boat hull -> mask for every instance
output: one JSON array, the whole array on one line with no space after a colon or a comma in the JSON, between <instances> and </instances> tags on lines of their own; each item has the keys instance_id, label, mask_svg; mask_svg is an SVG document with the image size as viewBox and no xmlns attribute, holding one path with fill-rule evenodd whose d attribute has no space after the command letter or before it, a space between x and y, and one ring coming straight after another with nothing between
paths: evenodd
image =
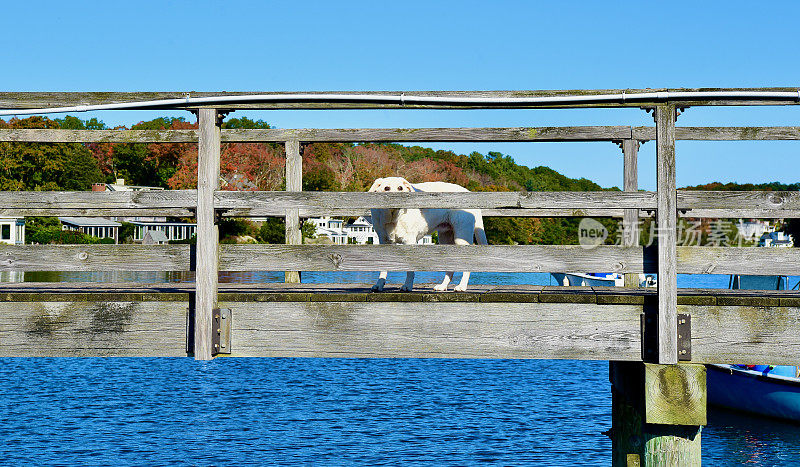
<instances>
[{"instance_id":1,"label":"boat hull","mask_svg":"<svg viewBox=\"0 0 800 467\"><path fill-rule=\"evenodd\" d=\"M730 365L707 365L707 391L709 404L758 415L800 422L800 378L793 378L775 375L765 374L759 371L741 369Z\"/></svg>"}]
</instances>

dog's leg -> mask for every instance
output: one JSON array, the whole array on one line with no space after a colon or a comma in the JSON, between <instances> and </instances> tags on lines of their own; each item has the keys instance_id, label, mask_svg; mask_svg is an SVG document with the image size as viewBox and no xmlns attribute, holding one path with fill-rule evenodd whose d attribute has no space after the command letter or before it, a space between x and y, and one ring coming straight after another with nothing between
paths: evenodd
<instances>
[{"instance_id":1,"label":"dog's leg","mask_svg":"<svg viewBox=\"0 0 800 467\"><path fill-rule=\"evenodd\" d=\"M412 291L414 282L415 274L416 273L412 271L408 271L407 274L405 282L402 287L401 285L400 291Z\"/></svg>"},{"instance_id":2,"label":"dog's leg","mask_svg":"<svg viewBox=\"0 0 800 467\"><path fill-rule=\"evenodd\" d=\"M454 244L454 234L452 230L439 230L438 233L439 244ZM440 292L447 291L448 286L452 280L454 274L453 270L449 272L446 272L443 281L439 284L434 286L434 290Z\"/></svg>"},{"instance_id":3,"label":"dog's leg","mask_svg":"<svg viewBox=\"0 0 800 467\"><path fill-rule=\"evenodd\" d=\"M380 271L379 277L376 283L372 286L371 290L374 291L382 291L384 288L386 281L386 280L388 273L387 271Z\"/></svg>"},{"instance_id":4,"label":"dog's leg","mask_svg":"<svg viewBox=\"0 0 800 467\"><path fill-rule=\"evenodd\" d=\"M378 292L383 291L386 281L388 273L387 271L380 271L378 281L372 286L371 290ZM378 244L389 244L388 237L385 232L382 228L375 228L378 239ZM377 218L376 217L373 210L373 219Z\"/></svg>"},{"instance_id":5,"label":"dog's leg","mask_svg":"<svg viewBox=\"0 0 800 467\"><path fill-rule=\"evenodd\" d=\"M455 245L471 245L475 229L475 217L471 217L471 222L465 222L461 223L456 227L454 225L454 233L455 237L454 242ZM460 283L454 287L454 291L461 292L466 291L469 282L470 272L463 272Z\"/></svg>"}]
</instances>

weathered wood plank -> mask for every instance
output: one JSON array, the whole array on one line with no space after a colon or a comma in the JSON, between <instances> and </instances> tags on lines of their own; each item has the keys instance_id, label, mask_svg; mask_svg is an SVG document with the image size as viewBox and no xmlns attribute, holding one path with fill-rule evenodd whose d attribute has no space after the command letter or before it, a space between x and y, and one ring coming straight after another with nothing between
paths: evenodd
<instances>
[{"instance_id":1,"label":"weathered wood plank","mask_svg":"<svg viewBox=\"0 0 800 467\"><path fill-rule=\"evenodd\" d=\"M797 331L800 327L800 307L722 306L700 306L678 305L679 313L692 313L692 360L696 362L789 365L797 365L800 352L800 336Z\"/></svg>"},{"instance_id":2,"label":"weathered wood plank","mask_svg":"<svg viewBox=\"0 0 800 467\"><path fill-rule=\"evenodd\" d=\"M119 302L84 302L70 301L66 295L61 302L10 302L0 301L0 357L83 356L103 357L118 356L163 356L186 357L186 304L172 301L160 302Z\"/></svg>"},{"instance_id":3,"label":"weathered wood plank","mask_svg":"<svg viewBox=\"0 0 800 467\"><path fill-rule=\"evenodd\" d=\"M640 141L655 140L655 127L603 126L578 126L572 127L447 128L411 128L309 129L226 129L221 132L221 142L282 142L293 139L305 142L497 142L615 141L633 138ZM65 143L105 142L110 143L197 143L198 130L106 130L0 129L0 141L18 142ZM739 140L800 140L800 127L676 127L676 140L734 141Z\"/></svg>"},{"instance_id":4,"label":"weathered wood plank","mask_svg":"<svg viewBox=\"0 0 800 467\"><path fill-rule=\"evenodd\" d=\"M221 269L238 271L255 270L346 271L427 271L458 270L493 272L575 272L586 271L633 272L654 271L653 252L638 247L630 248L611 246L599 246L590 250L579 246L509 246L499 245L483 246L425 245L272 245L262 244L258 245L220 245L221 257Z\"/></svg>"},{"instance_id":5,"label":"weathered wood plank","mask_svg":"<svg viewBox=\"0 0 800 467\"><path fill-rule=\"evenodd\" d=\"M210 360L212 355L212 311L216 306L219 263L218 248L218 229L215 223L214 191L218 189L220 169L220 129L217 122L218 112L214 109L200 109L198 113L199 131L198 156L197 223L197 236L196 307L194 323L194 357L199 360Z\"/></svg>"},{"instance_id":6,"label":"weathered wood plank","mask_svg":"<svg viewBox=\"0 0 800 467\"><path fill-rule=\"evenodd\" d=\"M625 272L656 272L654 251L650 249L604 246L589 250L576 246L459 246L441 245L417 246L393 245L303 245L293 246L260 244L256 245L222 245L220 270L329 270L352 271L400 270L437 271L446 269L494 272L579 272L587 270ZM186 245L2 245L0 249L0 270L35 271L59 270L76 271L132 270L137 271L187 271L190 264L190 247ZM677 246L677 269L679 273L702 274L718 274L751 273L755 270L762 274L800 275L800 249L785 249Z\"/></svg>"},{"instance_id":7,"label":"weathered wood plank","mask_svg":"<svg viewBox=\"0 0 800 467\"><path fill-rule=\"evenodd\" d=\"M298 140L302 142L421 142L425 141L438 142L503 142L612 141L632 137L631 126L577 126L575 127L523 127L501 128L371 128L353 129L273 129L255 130L247 129L222 131L222 142L280 142L290 140Z\"/></svg>"},{"instance_id":8,"label":"weathered wood plank","mask_svg":"<svg viewBox=\"0 0 800 467\"><path fill-rule=\"evenodd\" d=\"M701 247L683 246L677 248L677 267L679 272L694 274L734 274L755 273L765 275L800 275L800 249L794 248L720 247Z\"/></svg>"},{"instance_id":9,"label":"weathered wood plank","mask_svg":"<svg viewBox=\"0 0 800 467\"><path fill-rule=\"evenodd\" d=\"M231 303L225 302L221 305L232 308L234 317L231 331L233 356L393 357L486 358L550 358L605 359L615 357L622 359L639 359L639 309L635 306L604 307L597 305L515 303L472 304L468 308L461 303L386 302L364 303Z\"/></svg>"},{"instance_id":10,"label":"weathered wood plank","mask_svg":"<svg viewBox=\"0 0 800 467\"><path fill-rule=\"evenodd\" d=\"M98 271L119 270L142 271L187 271L190 263L190 245L112 245L98 244L95 245L0 245L0 270L33 271Z\"/></svg>"},{"instance_id":11,"label":"weathered wood plank","mask_svg":"<svg viewBox=\"0 0 800 467\"><path fill-rule=\"evenodd\" d=\"M658 364L677 364L677 283L676 250L677 204L675 158L675 131L676 107L668 105L662 105L655 108L657 145L656 154L657 180L658 284Z\"/></svg>"},{"instance_id":12,"label":"weathered wood plank","mask_svg":"<svg viewBox=\"0 0 800 467\"><path fill-rule=\"evenodd\" d=\"M432 192L400 193L336 192L221 192L216 192L216 204L218 208L235 210L240 213L246 212L250 215L269 216L283 216L286 209L296 208L303 212L308 212L323 209L329 210L346 208L351 209L392 208L443 208L480 209L488 208L527 209L562 209L574 211L578 209L639 208L655 208L655 192L623 192L607 191L585 192L464 192L436 193Z\"/></svg>"},{"instance_id":13,"label":"weathered wood plank","mask_svg":"<svg viewBox=\"0 0 800 467\"><path fill-rule=\"evenodd\" d=\"M0 129L0 141L17 142L62 143L87 143L91 142L126 143L198 143L198 130L189 129L185 130L93 130L45 129Z\"/></svg>"},{"instance_id":14,"label":"weathered wood plank","mask_svg":"<svg viewBox=\"0 0 800 467\"><path fill-rule=\"evenodd\" d=\"M625 192L638 192L638 155L639 141L631 139L622 140L622 148L624 161L623 166L623 188ZM634 247L639 245L639 209L625 209L623 217L623 232L622 245L626 247ZM630 273L625 275L625 287L637 287L639 284L639 275Z\"/></svg>"},{"instance_id":15,"label":"weathered wood plank","mask_svg":"<svg viewBox=\"0 0 800 467\"><path fill-rule=\"evenodd\" d=\"M124 215L147 216L191 216L196 203L197 194L195 190L149 190L145 191L98 192L60 191L0 191L0 216L120 216Z\"/></svg>"},{"instance_id":16,"label":"weathered wood plank","mask_svg":"<svg viewBox=\"0 0 800 467\"><path fill-rule=\"evenodd\" d=\"M286 155L286 192L298 192L302 191L302 158L300 150L300 142L296 140L285 141ZM302 244L300 213L298 208L294 207L285 210L285 243L289 245L298 245ZM301 280L300 271L285 271L285 282L290 283L299 283Z\"/></svg>"},{"instance_id":17,"label":"weathered wood plank","mask_svg":"<svg viewBox=\"0 0 800 467\"><path fill-rule=\"evenodd\" d=\"M773 127L676 127L676 140L734 141L757 140L800 140L800 127ZM655 127L634 127L632 130L633 138L642 141L655 140Z\"/></svg>"}]
</instances>

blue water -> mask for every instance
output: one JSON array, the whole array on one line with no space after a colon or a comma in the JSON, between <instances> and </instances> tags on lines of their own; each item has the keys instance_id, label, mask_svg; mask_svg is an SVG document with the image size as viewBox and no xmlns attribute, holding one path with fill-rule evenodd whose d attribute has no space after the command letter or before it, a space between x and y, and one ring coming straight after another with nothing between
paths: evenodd
<instances>
[{"instance_id":1,"label":"blue water","mask_svg":"<svg viewBox=\"0 0 800 467\"><path fill-rule=\"evenodd\" d=\"M611 427L611 402L607 362L531 360L353 359L221 359L200 363L189 359L0 359L0 381L4 394L0 410L0 456L6 464L156 465L161 464L237 465L244 464L358 464L465 465L483 463L506 465L609 465L612 443L603 433ZM711 409L702 437L703 460L706 465L795 465L800 455L800 426ZM503 275L475 273L472 283L528 283L548 285L548 274ZM728 276L680 276L678 286L727 288ZM372 282L375 273L339 275L306 273L303 281ZM280 281L282 274L260 273L222 277L226 281ZM140 275L143 282L187 279ZM421 274L421 283L438 281L441 274ZM403 274L392 274L389 281L402 282ZM78 275L72 280L99 280Z\"/></svg>"}]
</instances>

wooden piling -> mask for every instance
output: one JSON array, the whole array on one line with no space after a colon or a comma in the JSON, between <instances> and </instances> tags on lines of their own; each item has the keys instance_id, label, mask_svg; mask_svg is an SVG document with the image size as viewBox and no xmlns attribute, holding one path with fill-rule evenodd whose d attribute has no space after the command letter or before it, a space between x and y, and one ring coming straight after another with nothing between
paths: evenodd
<instances>
[{"instance_id":1,"label":"wooden piling","mask_svg":"<svg viewBox=\"0 0 800 467\"><path fill-rule=\"evenodd\" d=\"M203 109L198 110L199 137L198 144L198 179L197 202L197 246L196 299L194 335L194 356L196 360L210 360L212 356L212 311L217 305L218 271L219 262L218 251L218 229L215 223L214 193L218 188L220 165L220 130L217 109Z\"/></svg>"}]
</instances>

